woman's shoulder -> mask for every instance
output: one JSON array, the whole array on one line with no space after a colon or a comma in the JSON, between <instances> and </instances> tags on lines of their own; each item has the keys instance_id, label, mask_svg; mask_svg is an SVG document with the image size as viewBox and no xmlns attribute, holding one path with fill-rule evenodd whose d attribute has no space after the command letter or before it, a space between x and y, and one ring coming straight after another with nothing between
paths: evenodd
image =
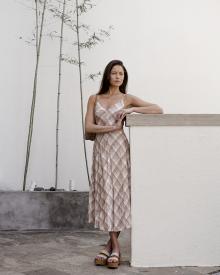
<instances>
[{"instance_id":1,"label":"woman's shoulder","mask_svg":"<svg viewBox=\"0 0 220 275\"><path fill-rule=\"evenodd\" d=\"M131 93L127 93L124 95L128 98L130 98L134 97Z\"/></svg>"},{"instance_id":2,"label":"woman's shoulder","mask_svg":"<svg viewBox=\"0 0 220 275\"><path fill-rule=\"evenodd\" d=\"M93 95L90 95L87 102L87 106L94 106L95 103L97 99L96 94L91 94Z\"/></svg>"},{"instance_id":3,"label":"woman's shoulder","mask_svg":"<svg viewBox=\"0 0 220 275\"><path fill-rule=\"evenodd\" d=\"M134 96L132 94L128 93L126 93L125 96L126 101L129 103L132 99Z\"/></svg>"},{"instance_id":4,"label":"woman's shoulder","mask_svg":"<svg viewBox=\"0 0 220 275\"><path fill-rule=\"evenodd\" d=\"M98 95L98 93L94 94L93 94L89 96L89 101L95 101Z\"/></svg>"}]
</instances>

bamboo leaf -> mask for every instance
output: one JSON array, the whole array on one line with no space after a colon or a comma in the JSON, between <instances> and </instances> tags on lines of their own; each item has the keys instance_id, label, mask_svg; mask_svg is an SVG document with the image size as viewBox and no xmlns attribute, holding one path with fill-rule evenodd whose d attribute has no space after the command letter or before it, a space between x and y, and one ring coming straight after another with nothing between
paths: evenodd
<instances>
[{"instance_id":1,"label":"bamboo leaf","mask_svg":"<svg viewBox=\"0 0 220 275\"><path fill-rule=\"evenodd\" d=\"M87 78L94 81L101 76L101 72L100 71L97 73L93 73L89 74Z\"/></svg>"},{"instance_id":2,"label":"bamboo leaf","mask_svg":"<svg viewBox=\"0 0 220 275\"><path fill-rule=\"evenodd\" d=\"M70 64L79 66L80 65L85 65L85 63L83 61L79 62L77 58L65 56L62 56L62 61L63 61Z\"/></svg>"}]
</instances>

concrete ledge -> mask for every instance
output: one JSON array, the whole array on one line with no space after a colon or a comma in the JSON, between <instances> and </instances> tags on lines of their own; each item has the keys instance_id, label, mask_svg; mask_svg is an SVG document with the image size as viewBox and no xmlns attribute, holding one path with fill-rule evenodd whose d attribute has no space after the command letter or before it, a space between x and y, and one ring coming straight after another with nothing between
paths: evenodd
<instances>
[{"instance_id":1,"label":"concrete ledge","mask_svg":"<svg viewBox=\"0 0 220 275\"><path fill-rule=\"evenodd\" d=\"M0 191L0 230L19 230L54 229L91 229L94 227L87 223L88 196L88 192L62 192L54 191L56 192L48 191L49 192L42 191L36 192L38 191L31 192L27 191L23 192L17 191Z\"/></svg>"},{"instance_id":2,"label":"concrete ledge","mask_svg":"<svg viewBox=\"0 0 220 275\"><path fill-rule=\"evenodd\" d=\"M220 126L220 114L130 114L126 116L126 126Z\"/></svg>"}]
</instances>

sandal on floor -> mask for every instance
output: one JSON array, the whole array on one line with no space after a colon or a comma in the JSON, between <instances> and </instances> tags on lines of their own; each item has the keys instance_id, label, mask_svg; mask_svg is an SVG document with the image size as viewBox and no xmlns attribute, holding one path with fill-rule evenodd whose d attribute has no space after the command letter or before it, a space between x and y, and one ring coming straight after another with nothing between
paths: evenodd
<instances>
[{"instance_id":1,"label":"sandal on floor","mask_svg":"<svg viewBox=\"0 0 220 275\"><path fill-rule=\"evenodd\" d=\"M95 265L100 266L105 266L107 264L107 260L110 255L110 254L107 250L103 249L105 250L101 250L97 256L95 257L94 261Z\"/></svg>"},{"instance_id":2,"label":"sandal on floor","mask_svg":"<svg viewBox=\"0 0 220 275\"><path fill-rule=\"evenodd\" d=\"M120 264L120 254L116 252L114 252L108 257L107 262L108 269L109 268L118 268L118 267Z\"/></svg>"}]
</instances>

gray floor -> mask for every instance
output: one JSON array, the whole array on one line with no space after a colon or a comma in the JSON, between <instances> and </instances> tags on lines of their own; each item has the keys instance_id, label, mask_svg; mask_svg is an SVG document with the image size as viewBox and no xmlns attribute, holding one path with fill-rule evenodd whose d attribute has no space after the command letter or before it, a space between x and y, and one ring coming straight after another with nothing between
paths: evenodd
<instances>
[{"instance_id":1,"label":"gray floor","mask_svg":"<svg viewBox=\"0 0 220 275\"><path fill-rule=\"evenodd\" d=\"M122 254L122 265L116 270L111 270L106 267L96 267L93 263L93 259L97 252L101 249L105 242L107 237L106 233L95 231L53 231L7 232L0 232L0 275L51 275L86 274L92 275L107 274L129 275L130 274L167 275L190 275L209 274L220 275L220 267L211 268L209 267L190 267L160 268L134 268L129 266L130 252L130 231L121 232L120 239Z\"/></svg>"}]
</instances>

